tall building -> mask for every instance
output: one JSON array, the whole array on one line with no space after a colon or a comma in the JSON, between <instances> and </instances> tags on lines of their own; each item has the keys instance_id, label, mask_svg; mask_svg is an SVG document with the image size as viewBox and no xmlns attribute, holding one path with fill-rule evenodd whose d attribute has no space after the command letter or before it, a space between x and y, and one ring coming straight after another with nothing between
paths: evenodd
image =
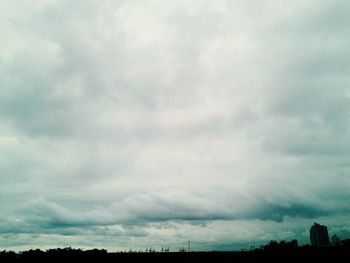
<instances>
[{"instance_id":1,"label":"tall building","mask_svg":"<svg viewBox=\"0 0 350 263\"><path fill-rule=\"evenodd\" d=\"M311 226L310 231L310 235L311 245L314 246L325 246L330 244L329 239L328 230L326 226L315 223Z\"/></svg>"}]
</instances>

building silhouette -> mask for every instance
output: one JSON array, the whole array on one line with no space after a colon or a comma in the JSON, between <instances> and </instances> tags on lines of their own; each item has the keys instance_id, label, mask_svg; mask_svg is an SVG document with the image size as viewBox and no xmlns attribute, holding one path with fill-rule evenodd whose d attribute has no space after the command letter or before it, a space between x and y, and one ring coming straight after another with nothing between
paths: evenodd
<instances>
[{"instance_id":1,"label":"building silhouette","mask_svg":"<svg viewBox=\"0 0 350 263\"><path fill-rule=\"evenodd\" d=\"M324 246L329 245L330 241L329 240L328 230L326 226L315 223L311 226L310 231L310 237L311 245L314 246Z\"/></svg>"}]
</instances>

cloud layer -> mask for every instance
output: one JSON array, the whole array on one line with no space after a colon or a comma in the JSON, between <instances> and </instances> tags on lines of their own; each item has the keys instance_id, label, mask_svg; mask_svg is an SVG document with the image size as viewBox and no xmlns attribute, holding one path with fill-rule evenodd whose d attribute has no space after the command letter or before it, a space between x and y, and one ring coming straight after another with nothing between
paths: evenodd
<instances>
[{"instance_id":1,"label":"cloud layer","mask_svg":"<svg viewBox=\"0 0 350 263\"><path fill-rule=\"evenodd\" d=\"M314 220L330 224L330 230L345 237L349 236L349 157L350 63L348 59L350 34L348 26L350 5L347 1L291 1L286 4L276 0L222 1L197 0L193 1L93 1L39 0L33 3L17 0L0 2L0 121L0 199L1 209L0 238L2 247L14 249L71 245L85 247L105 246L112 250L135 248L142 249L146 246L171 243L175 250L187 239L197 240L197 249L227 249L266 241L270 239L297 238L307 243L307 229Z\"/></svg>"}]
</instances>

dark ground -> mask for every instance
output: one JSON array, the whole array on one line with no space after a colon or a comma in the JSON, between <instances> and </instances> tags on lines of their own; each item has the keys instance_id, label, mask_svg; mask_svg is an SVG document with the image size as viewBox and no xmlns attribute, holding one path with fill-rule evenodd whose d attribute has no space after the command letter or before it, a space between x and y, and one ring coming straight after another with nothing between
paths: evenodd
<instances>
[{"instance_id":1,"label":"dark ground","mask_svg":"<svg viewBox=\"0 0 350 263\"><path fill-rule=\"evenodd\" d=\"M66 249L53 249L45 252L40 250L32 250L19 253L0 251L0 262L61 262L66 261L91 262L233 262L323 262L349 262L350 258L350 247L341 247L325 247L321 248L311 247L304 247L289 249L259 250L242 252L167 252L145 253L108 253L103 250L96 250L82 251L78 249L64 248Z\"/></svg>"}]
</instances>

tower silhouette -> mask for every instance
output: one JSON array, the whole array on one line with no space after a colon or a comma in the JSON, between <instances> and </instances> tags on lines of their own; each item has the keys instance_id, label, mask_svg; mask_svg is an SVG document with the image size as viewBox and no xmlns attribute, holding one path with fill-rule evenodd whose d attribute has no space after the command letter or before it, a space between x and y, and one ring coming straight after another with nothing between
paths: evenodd
<instances>
[{"instance_id":1,"label":"tower silhouette","mask_svg":"<svg viewBox=\"0 0 350 263\"><path fill-rule=\"evenodd\" d=\"M310 237L311 245L314 246L325 246L330 244L329 239L328 230L326 226L315 223L311 226L310 231Z\"/></svg>"}]
</instances>

